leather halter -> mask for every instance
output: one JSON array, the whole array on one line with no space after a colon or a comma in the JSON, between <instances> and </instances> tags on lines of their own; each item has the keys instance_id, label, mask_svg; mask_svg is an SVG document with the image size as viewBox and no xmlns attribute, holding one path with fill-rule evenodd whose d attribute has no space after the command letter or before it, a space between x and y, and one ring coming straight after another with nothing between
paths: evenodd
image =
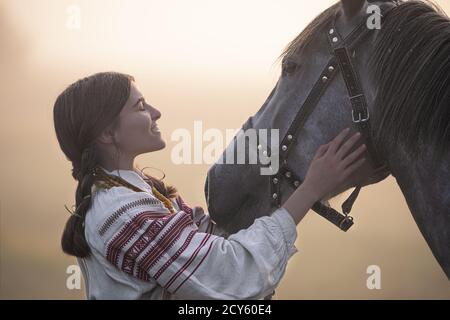
<instances>
[{"instance_id":1,"label":"leather halter","mask_svg":"<svg viewBox=\"0 0 450 320\"><path fill-rule=\"evenodd\" d=\"M330 46L332 57L326 65L287 131L281 142L280 161L281 167L277 174L270 176L271 193L273 206L281 206L280 184L284 179L296 189L301 183L301 179L287 166L287 159L290 149L294 144L296 135L303 126L329 84L339 69L345 82L352 109L352 120L365 139L367 148L375 167L383 167L377 154L371 138L370 117L366 99L356 70L349 55L362 39L366 37L371 30L367 28L365 20L350 33L345 39L341 39L335 26L333 19L327 31L327 36ZM357 186L342 205L343 214L323 202L316 202L311 209L343 230L347 231L353 224L353 219L349 214L362 186Z\"/></svg>"}]
</instances>

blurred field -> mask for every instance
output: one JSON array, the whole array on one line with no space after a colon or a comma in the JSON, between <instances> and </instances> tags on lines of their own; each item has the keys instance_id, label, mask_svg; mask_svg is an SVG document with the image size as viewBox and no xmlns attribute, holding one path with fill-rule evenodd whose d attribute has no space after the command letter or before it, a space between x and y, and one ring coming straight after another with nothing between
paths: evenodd
<instances>
[{"instance_id":1,"label":"blurred field","mask_svg":"<svg viewBox=\"0 0 450 320\"><path fill-rule=\"evenodd\" d=\"M167 175L167 181L176 185L189 203L205 206L203 187L208 165L175 165L170 162L171 132L178 128L192 129L194 120L202 120L204 129L211 128L228 129L237 128L261 106L278 78L280 66L274 62L284 47L316 14L330 5L331 0L305 1L213 1L197 0L187 3L180 1L67 1L45 0L33 2L24 0L0 0L0 139L2 154L0 168L0 299L84 299L84 290L67 290L65 269L76 261L60 252L59 240L67 215L63 204L73 205L75 184L70 175L70 166L59 149L53 130L52 109L56 95L74 80L95 72L113 70L132 74L149 102L159 108L163 115L159 125L168 144L166 150L138 158L137 164L163 169ZM450 284L432 255L414 222L395 180L391 177L380 184L364 188L353 209L356 224L346 235L311 211L299 227L298 252L291 260L285 277L277 291L276 299L415 299L450 299ZM368 290L366 286L368 265L379 265L382 272L382 290ZM76 4L81 10L81 26L76 31L66 27L67 6ZM446 0L437 1L449 14L450 3ZM345 199L343 195L333 203L337 206Z\"/></svg>"}]
</instances>

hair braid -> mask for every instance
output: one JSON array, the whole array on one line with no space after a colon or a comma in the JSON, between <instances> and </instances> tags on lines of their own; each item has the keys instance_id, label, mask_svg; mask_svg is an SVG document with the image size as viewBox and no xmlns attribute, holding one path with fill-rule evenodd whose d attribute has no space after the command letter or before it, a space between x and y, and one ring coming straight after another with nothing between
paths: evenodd
<instances>
[{"instance_id":1,"label":"hair braid","mask_svg":"<svg viewBox=\"0 0 450 320\"><path fill-rule=\"evenodd\" d=\"M94 183L95 179L93 172L94 167L97 165L97 161L94 147L87 147L82 153L79 162L73 162L72 176L78 181L78 184L75 195L76 201L76 207L75 211L69 219L66 225L66 229L63 235L61 243L63 250L65 253L79 257L85 257L89 255L90 249L84 235L84 223L86 215L91 203L91 189Z\"/></svg>"}]
</instances>

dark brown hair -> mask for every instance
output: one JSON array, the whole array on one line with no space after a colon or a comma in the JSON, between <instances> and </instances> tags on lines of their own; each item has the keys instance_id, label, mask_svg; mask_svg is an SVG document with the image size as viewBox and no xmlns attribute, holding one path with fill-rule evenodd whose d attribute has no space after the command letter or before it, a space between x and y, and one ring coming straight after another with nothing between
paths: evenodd
<instances>
[{"instance_id":1,"label":"dark brown hair","mask_svg":"<svg viewBox=\"0 0 450 320\"><path fill-rule=\"evenodd\" d=\"M116 126L118 122L118 116L129 97L131 84L134 79L129 75L113 72L107 72L96 74L76 81L60 94L56 100L53 111L56 135L61 149L73 166L72 173L73 178L79 182L75 194L75 212L71 215L66 223L61 241L62 249L65 253L78 257L86 257L91 253L84 232L84 220L91 203L91 189L95 181L93 170L98 163L98 151L95 144L95 139L110 125ZM158 191L167 197L176 197L176 189L172 187L166 187L163 182L150 176L146 176Z\"/></svg>"}]
</instances>

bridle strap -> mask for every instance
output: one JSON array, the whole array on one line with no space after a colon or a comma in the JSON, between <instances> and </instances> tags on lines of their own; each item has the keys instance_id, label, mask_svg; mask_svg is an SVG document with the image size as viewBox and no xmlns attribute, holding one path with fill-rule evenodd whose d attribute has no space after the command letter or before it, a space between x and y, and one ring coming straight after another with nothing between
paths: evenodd
<instances>
[{"instance_id":1,"label":"bridle strap","mask_svg":"<svg viewBox=\"0 0 450 320\"><path fill-rule=\"evenodd\" d=\"M353 218L347 215L350 213L352 206L358 195L361 188L357 186L353 191L346 201L342 204L342 207L344 214L341 213L320 201L315 202L311 209L341 229L341 230L346 231L353 225ZM294 173L286 167L280 169L278 176L272 177L271 185L275 185L279 187L282 177L295 189L301 184L302 180Z\"/></svg>"},{"instance_id":2,"label":"bridle strap","mask_svg":"<svg viewBox=\"0 0 450 320\"><path fill-rule=\"evenodd\" d=\"M270 176L271 193L273 205L280 207L281 203L280 184L284 178L291 182L293 187L296 188L301 184L301 179L294 174L287 166L287 157L293 143L298 132L304 125L307 119L317 104L322 94L326 89L337 72L337 67L339 67L343 75L348 90L352 108L353 120L357 114L359 122L355 122L363 133L366 139L370 137L369 116L366 101L355 70L352 65L346 47L352 49L371 31L367 27L364 21L350 33L351 34L341 41L333 24L328 33L328 39L333 48L335 44L340 44L340 47L333 51L333 56L323 70L291 124L281 143L281 148L280 155L282 166L277 174ZM347 231L353 224L353 219L349 214L362 186L357 186L352 192L342 205L343 214L319 201L312 206L312 210L331 222L342 230ZM370 153L374 160L377 161L376 154L373 150Z\"/></svg>"},{"instance_id":3,"label":"bridle strap","mask_svg":"<svg viewBox=\"0 0 450 320\"><path fill-rule=\"evenodd\" d=\"M381 163L378 156L371 138L370 117L369 111L364 93L361 87L357 72L353 66L346 47L335 48L334 52L339 64L339 65L347 90L352 109L352 120L363 135L365 139L369 154L376 167L380 167Z\"/></svg>"}]
</instances>

